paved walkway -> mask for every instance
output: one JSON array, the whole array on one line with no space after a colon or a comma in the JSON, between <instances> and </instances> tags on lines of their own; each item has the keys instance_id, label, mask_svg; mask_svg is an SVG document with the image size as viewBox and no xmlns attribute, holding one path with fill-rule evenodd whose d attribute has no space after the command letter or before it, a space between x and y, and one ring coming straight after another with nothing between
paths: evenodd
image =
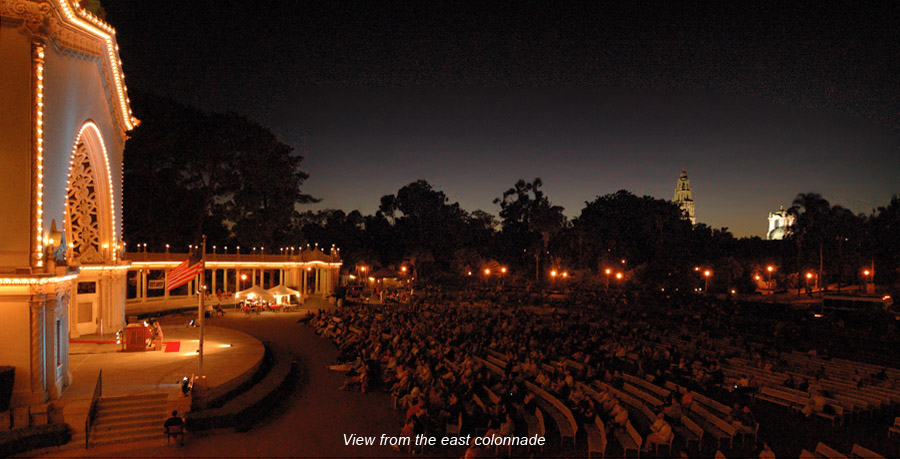
<instances>
[{"instance_id":1,"label":"paved walkway","mask_svg":"<svg viewBox=\"0 0 900 459\"><path fill-rule=\"evenodd\" d=\"M331 307L326 303L310 304L311 308L289 313L264 313L259 316L248 316L230 311L225 317L213 319L212 322L272 343L293 354L304 367L304 374L297 388L290 397L272 408L273 413L265 423L245 433L235 433L232 428L187 435L184 446L166 446L164 440L98 447L88 450L48 451L47 456L114 457L222 457L267 457L328 456L334 457L361 456L392 457L401 454L387 447L363 447L345 446L343 434L378 436L382 434L396 435L400 432L399 415L391 409L389 394L348 392L337 390L344 381L343 373L331 371L326 368L335 362L338 352L329 341L318 336L307 326L296 322L311 309ZM165 337L169 341L169 333L164 325Z\"/></svg>"}]
</instances>

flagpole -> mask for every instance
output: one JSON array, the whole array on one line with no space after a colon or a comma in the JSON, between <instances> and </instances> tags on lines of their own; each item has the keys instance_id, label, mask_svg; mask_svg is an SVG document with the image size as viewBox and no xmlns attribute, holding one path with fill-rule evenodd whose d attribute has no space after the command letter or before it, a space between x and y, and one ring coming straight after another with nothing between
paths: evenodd
<instances>
[{"instance_id":1,"label":"flagpole","mask_svg":"<svg viewBox=\"0 0 900 459\"><path fill-rule=\"evenodd\" d=\"M199 291L199 323L200 327L199 340L199 351L198 372L198 376L203 376L204 337L205 309L204 305L205 289L205 263L206 237L204 234L202 240L201 259L201 263L203 267L200 274Z\"/></svg>"}]
</instances>

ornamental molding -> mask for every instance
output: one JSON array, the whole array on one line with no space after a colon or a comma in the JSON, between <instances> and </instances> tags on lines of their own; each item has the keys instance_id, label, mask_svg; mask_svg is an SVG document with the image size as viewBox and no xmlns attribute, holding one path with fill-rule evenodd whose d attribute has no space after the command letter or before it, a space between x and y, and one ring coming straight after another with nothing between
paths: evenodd
<instances>
[{"instance_id":1,"label":"ornamental molding","mask_svg":"<svg viewBox=\"0 0 900 459\"><path fill-rule=\"evenodd\" d=\"M2 0L0 3L0 15L5 21L10 20L17 20L21 21L20 29L31 36L39 36L43 34L46 29L44 26L45 22L53 8L51 4L47 1Z\"/></svg>"},{"instance_id":2,"label":"ornamental molding","mask_svg":"<svg viewBox=\"0 0 900 459\"><path fill-rule=\"evenodd\" d=\"M89 264L104 263L103 257L100 252L101 238L101 222L100 207L98 201L98 187L103 185L96 179L95 166L92 162L85 143L80 141L75 150L75 154L72 159L67 190L66 215L67 234L70 235L69 243L72 256L82 264Z\"/></svg>"},{"instance_id":3,"label":"ornamental molding","mask_svg":"<svg viewBox=\"0 0 900 459\"><path fill-rule=\"evenodd\" d=\"M65 288L67 289L57 291L55 295L55 311L54 311L56 319L65 319L68 311L68 307L70 299L70 288Z\"/></svg>"},{"instance_id":4,"label":"ornamental molding","mask_svg":"<svg viewBox=\"0 0 900 459\"><path fill-rule=\"evenodd\" d=\"M88 59L96 62L103 77L103 87L110 111L115 114L116 124L123 143L127 137L126 133L139 123L131 114L130 103L127 98L114 30L108 25L68 0L0 0L0 15L4 23L18 24L19 30L34 41L52 43L53 49L64 55Z\"/></svg>"}]
</instances>

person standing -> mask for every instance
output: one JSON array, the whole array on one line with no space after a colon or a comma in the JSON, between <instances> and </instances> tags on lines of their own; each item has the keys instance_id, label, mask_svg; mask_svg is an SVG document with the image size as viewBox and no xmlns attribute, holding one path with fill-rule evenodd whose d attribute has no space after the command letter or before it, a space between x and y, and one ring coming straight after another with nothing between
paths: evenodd
<instances>
[{"instance_id":1,"label":"person standing","mask_svg":"<svg viewBox=\"0 0 900 459\"><path fill-rule=\"evenodd\" d=\"M164 336L161 326L158 321L154 321L151 327L151 342L149 346L150 347L154 348L154 350L161 350Z\"/></svg>"}]
</instances>

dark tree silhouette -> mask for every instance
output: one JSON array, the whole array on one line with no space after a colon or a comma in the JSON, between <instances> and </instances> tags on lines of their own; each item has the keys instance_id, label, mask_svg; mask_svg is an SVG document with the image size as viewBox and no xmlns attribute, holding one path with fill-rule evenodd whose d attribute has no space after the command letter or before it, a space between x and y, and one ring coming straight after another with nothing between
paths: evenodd
<instances>
[{"instance_id":1,"label":"dark tree silhouette","mask_svg":"<svg viewBox=\"0 0 900 459\"><path fill-rule=\"evenodd\" d=\"M281 142L267 129L241 116L231 113L210 115L168 99L146 94L134 94L131 101L137 113L141 113L142 122L126 143L124 166L124 240L134 243L148 243L157 250L167 243L182 250L199 241L201 234L206 234L210 244L278 247L293 238L287 234L297 217L296 206L316 200L300 190L307 175L299 168L302 158Z\"/></svg>"}]
</instances>

